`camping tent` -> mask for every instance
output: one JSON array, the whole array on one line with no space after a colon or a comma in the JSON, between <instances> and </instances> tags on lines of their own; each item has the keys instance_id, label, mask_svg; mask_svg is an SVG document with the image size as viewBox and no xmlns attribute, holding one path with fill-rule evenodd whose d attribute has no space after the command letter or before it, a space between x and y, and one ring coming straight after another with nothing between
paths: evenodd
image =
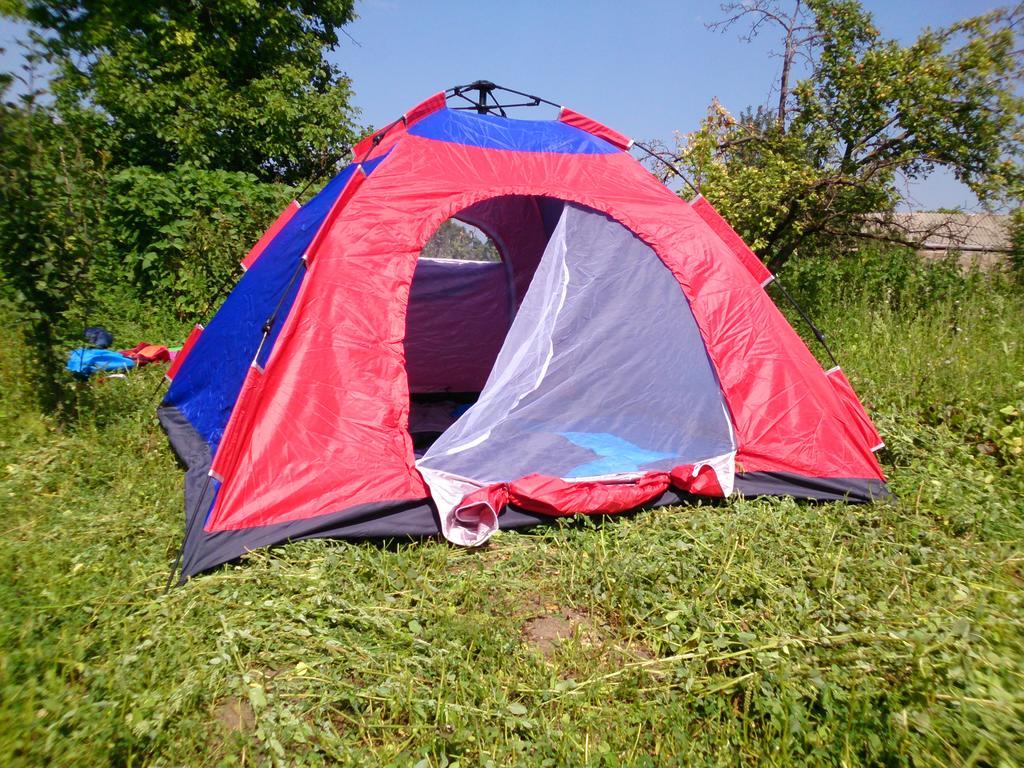
<instances>
[{"instance_id":1,"label":"camping tent","mask_svg":"<svg viewBox=\"0 0 1024 768\"><path fill-rule=\"evenodd\" d=\"M824 370L764 291L772 275L705 199L689 204L663 185L629 153L630 139L564 107L556 120L507 119L489 84L476 84L480 101L460 111L467 88L436 94L354 148L354 160L305 205L291 204L243 262L246 272L209 324L190 336L158 415L187 471L183 578L225 562L255 548L307 537L373 538L441 534L457 544L480 545L495 529L530 525L562 515L617 512L699 496L782 494L811 499L868 501L888 494L874 451L881 440L841 370ZM462 262L417 258L431 234L452 216L479 228L497 245L501 262Z\"/></svg>"}]
</instances>

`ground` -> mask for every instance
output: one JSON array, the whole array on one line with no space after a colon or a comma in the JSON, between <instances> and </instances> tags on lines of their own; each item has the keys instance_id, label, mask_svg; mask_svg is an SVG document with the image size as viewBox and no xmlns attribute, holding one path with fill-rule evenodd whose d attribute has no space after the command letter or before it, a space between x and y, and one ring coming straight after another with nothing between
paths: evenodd
<instances>
[{"instance_id":1,"label":"ground","mask_svg":"<svg viewBox=\"0 0 1024 768\"><path fill-rule=\"evenodd\" d=\"M7 392L0 411L0 763L7 765L457 765L869 764L937 766L1024 764L1023 473L1016 446L1024 398L1021 303L983 289L972 310L908 311L841 305L822 324L840 330L831 339L888 442L882 457L897 501L865 506L751 499L673 507L610 519L568 521L527 532L502 533L481 550L458 549L439 541L391 544L310 541L256 553L164 594L164 582L182 533L181 477L154 417L160 370L88 385L80 392L80 413L69 426L33 411L22 396ZM18 376L10 354L0 361L0 377L10 384Z\"/></svg>"}]
</instances>

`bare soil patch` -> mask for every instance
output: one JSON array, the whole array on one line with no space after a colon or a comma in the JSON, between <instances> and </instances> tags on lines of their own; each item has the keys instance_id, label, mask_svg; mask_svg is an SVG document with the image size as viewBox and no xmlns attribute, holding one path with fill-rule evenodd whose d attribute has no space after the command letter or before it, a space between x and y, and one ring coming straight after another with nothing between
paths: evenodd
<instances>
[{"instance_id":1,"label":"bare soil patch","mask_svg":"<svg viewBox=\"0 0 1024 768\"><path fill-rule=\"evenodd\" d=\"M252 707L248 701L233 696L222 701L215 707L214 714L215 719L230 733L240 733L252 731L255 726L255 717Z\"/></svg>"},{"instance_id":2,"label":"bare soil patch","mask_svg":"<svg viewBox=\"0 0 1024 768\"><path fill-rule=\"evenodd\" d=\"M569 638L578 637L583 644L592 645L599 643L599 633L588 615L578 610L553 606L546 606L549 610L541 615L533 616L524 623L521 636L528 645L547 657L553 656L560 642Z\"/></svg>"}]
</instances>

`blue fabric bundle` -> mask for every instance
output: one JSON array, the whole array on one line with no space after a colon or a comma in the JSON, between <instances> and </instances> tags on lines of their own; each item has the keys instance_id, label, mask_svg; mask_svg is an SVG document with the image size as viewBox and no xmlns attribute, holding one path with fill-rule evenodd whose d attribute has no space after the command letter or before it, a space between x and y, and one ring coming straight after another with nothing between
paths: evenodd
<instances>
[{"instance_id":1,"label":"blue fabric bundle","mask_svg":"<svg viewBox=\"0 0 1024 768\"><path fill-rule=\"evenodd\" d=\"M87 378L97 371L124 371L135 367L135 361L115 351L105 349L80 348L71 350L66 369L81 378Z\"/></svg>"}]
</instances>

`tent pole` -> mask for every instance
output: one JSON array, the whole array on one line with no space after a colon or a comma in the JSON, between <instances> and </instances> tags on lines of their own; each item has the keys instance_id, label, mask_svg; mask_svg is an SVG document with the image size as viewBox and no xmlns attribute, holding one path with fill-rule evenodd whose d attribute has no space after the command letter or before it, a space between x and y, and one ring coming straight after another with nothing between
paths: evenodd
<instances>
[{"instance_id":1,"label":"tent pole","mask_svg":"<svg viewBox=\"0 0 1024 768\"><path fill-rule=\"evenodd\" d=\"M777 275L773 275L773 283L778 286L783 295L787 300L796 310L800 316L811 329L813 334L822 346L834 366L840 366L836 358L827 343L825 334L817 327L802 307L779 280Z\"/></svg>"},{"instance_id":2,"label":"tent pole","mask_svg":"<svg viewBox=\"0 0 1024 768\"><path fill-rule=\"evenodd\" d=\"M686 184L695 194L701 194L695 186L678 168L675 164L667 160L644 144L634 140L633 144L639 149L646 153L650 157L657 160L663 164L668 168Z\"/></svg>"},{"instance_id":3,"label":"tent pole","mask_svg":"<svg viewBox=\"0 0 1024 768\"><path fill-rule=\"evenodd\" d=\"M473 109L482 115L496 110L504 116L504 109L508 107L534 107L543 104L559 108L558 104L534 95L501 86L487 80L478 80L468 84L451 87L445 91L446 97L457 96L472 104L464 109ZM527 103L519 104L500 104L493 91L500 91L516 95L531 100ZM469 91L476 91L477 95L474 100L465 94ZM488 105L487 100L488 95L494 103Z\"/></svg>"},{"instance_id":4,"label":"tent pole","mask_svg":"<svg viewBox=\"0 0 1024 768\"><path fill-rule=\"evenodd\" d=\"M491 91L481 84L478 89L477 105L476 110L478 114L486 114L489 110L486 104L487 97L490 92Z\"/></svg>"},{"instance_id":5,"label":"tent pole","mask_svg":"<svg viewBox=\"0 0 1024 768\"><path fill-rule=\"evenodd\" d=\"M779 280L777 275L772 275L773 283L777 285L785 298L796 310L800 316L809 327L815 337L823 347L833 365L838 366L839 364L827 343L825 335L815 324L802 307ZM665 165L687 184L694 193L699 194L701 193L676 166L653 151L642 143L634 141L634 145Z\"/></svg>"},{"instance_id":6,"label":"tent pole","mask_svg":"<svg viewBox=\"0 0 1024 768\"><path fill-rule=\"evenodd\" d=\"M180 547L178 553L168 577L163 594L168 594L172 585L174 577L177 572L182 560L184 549L188 541L197 518L200 506L208 491L211 477L207 474L206 481L193 509L187 524L185 534Z\"/></svg>"},{"instance_id":7,"label":"tent pole","mask_svg":"<svg viewBox=\"0 0 1024 768\"><path fill-rule=\"evenodd\" d=\"M260 352L275 323L284 301L291 290L299 273L306 264L304 257L299 259L295 269L292 274L273 311L262 327L263 335L255 356L253 362L256 363Z\"/></svg>"},{"instance_id":8,"label":"tent pole","mask_svg":"<svg viewBox=\"0 0 1024 768\"><path fill-rule=\"evenodd\" d=\"M183 556L184 549L192 531L198 515L199 507L206 495L210 482L210 475L208 474L202 490L191 515L187 523L185 535L165 586L164 594L168 593ZM274 310L262 327L263 335L253 361L255 363L269 334L273 327L284 301L291 289L299 273L305 264L304 260L300 259Z\"/></svg>"}]
</instances>

